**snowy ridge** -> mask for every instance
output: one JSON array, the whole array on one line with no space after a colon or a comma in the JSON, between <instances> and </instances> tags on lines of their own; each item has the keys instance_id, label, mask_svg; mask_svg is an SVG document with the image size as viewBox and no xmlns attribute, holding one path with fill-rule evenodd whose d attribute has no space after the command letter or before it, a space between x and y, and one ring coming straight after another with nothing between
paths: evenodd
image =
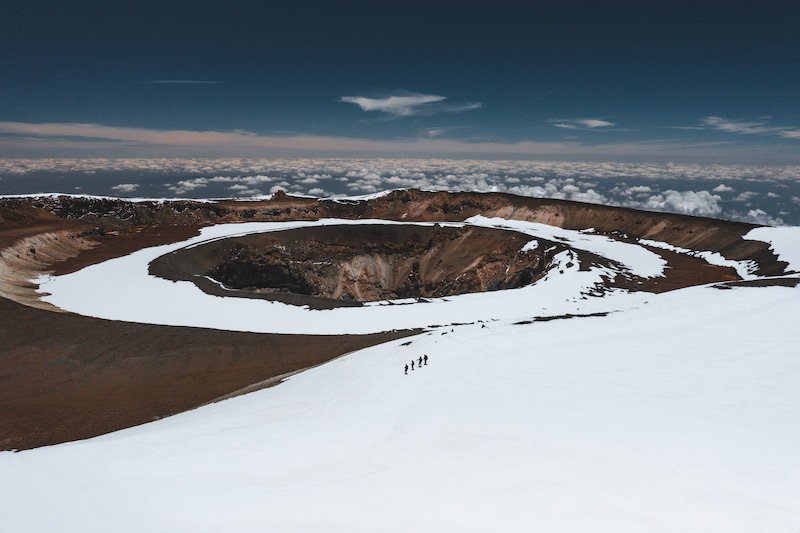
<instances>
[{"instance_id":1,"label":"snowy ridge","mask_svg":"<svg viewBox=\"0 0 800 533\"><path fill-rule=\"evenodd\" d=\"M666 261L656 254L635 245L615 240L604 236L573 230L569 230L543 224L523 221L484 217L479 215L468 219L464 222L479 226L491 227L514 230L529 235L567 243L574 248L591 252L621 263L638 276L647 278L652 277L662 276Z\"/></svg>"},{"instance_id":2,"label":"snowy ridge","mask_svg":"<svg viewBox=\"0 0 800 533\"><path fill-rule=\"evenodd\" d=\"M462 295L401 306L375 302L359 307L317 310L264 300L222 298L205 294L190 282L173 282L148 275L147 265L157 257L175 250L233 236L313 226L352 224L407 224L383 220L322 219L317 221L230 224L203 228L201 235L180 243L144 249L127 256L91 266L75 273L56 277L43 276L35 280L44 300L63 309L88 316L133 322L258 332L331 334L380 332L389 329L412 329L431 325L548 316L571 313L584 314L624 309L636 306L647 297L643 294L624 294L613 290L603 298L587 298L612 272L597 267L581 270L576 259L563 261L556 275L550 275L533 285L515 290ZM531 223L476 217L464 223L487 227L496 227L566 242L575 247L595 252L620 262L635 274L642 276L661 275L664 263L659 256L635 246L598 236ZM460 226L458 222L439 225ZM430 226L434 223L413 223Z\"/></svg>"}]
</instances>

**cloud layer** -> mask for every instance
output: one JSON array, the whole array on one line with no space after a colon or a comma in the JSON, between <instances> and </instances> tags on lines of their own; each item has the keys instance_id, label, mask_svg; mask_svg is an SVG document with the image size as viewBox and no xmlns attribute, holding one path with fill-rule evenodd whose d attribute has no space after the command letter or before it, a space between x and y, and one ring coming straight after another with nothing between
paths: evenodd
<instances>
[{"instance_id":1,"label":"cloud layer","mask_svg":"<svg viewBox=\"0 0 800 533\"><path fill-rule=\"evenodd\" d=\"M584 143L577 140L503 142L491 140L445 138L436 134L446 130L432 128L412 138L390 139L369 139L335 136L291 135L263 135L240 130L226 131L166 130L114 126L86 123L29 123L0 121L0 157L224 157L330 157L416 157L525 158L553 159L678 161L703 160L739 162L768 161L775 163L797 162L800 158L796 151L787 151L785 147L713 142L695 142L667 141ZM448 102L394 101L386 99L364 103L390 116L402 117L419 112L420 107L444 104ZM577 119L576 127L597 131L607 128L600 119ZM452 110L469 108L473 103L460 106L452 106Z\"/></svg>"},{"instance_id":2,"label":"cloud layer","mask_svg":"<svg viewBox=\"0 0 800 533\"><path fill-rule=\"evenodd\" d=\"M168 159L68 159L0 160L0 193L63 192L125 196L210 198L231 197L255 197L282 190L297 194L331 198L369 194L398 188L457 191L502 192L540 198L551 198L776 225L787 223L800 226L800 167L778 167L580 162L398 159ZM41 185L42 176L52 176L58 190ZM65 181L71 184L70 190L63 187Z\"/></svg>"}]
</instances>

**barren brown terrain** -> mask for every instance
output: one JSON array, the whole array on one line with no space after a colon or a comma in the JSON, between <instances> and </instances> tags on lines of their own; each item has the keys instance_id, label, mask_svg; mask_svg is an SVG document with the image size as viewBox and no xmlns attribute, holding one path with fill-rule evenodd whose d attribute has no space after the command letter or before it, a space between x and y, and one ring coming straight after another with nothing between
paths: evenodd
<instances>
[{"instance_id":1,"label":"barren brown terrain","mask_svg":"<svg viewBox=\"0 0 800 533\"><path fill-rule=\"evenodd\" d=\"M398 191L367 201L319 200L278 195L266 202L129 202L121 200L62 197L0 199L0 449L24 449L94 436L190 409L274 378L321 363L351 351L415 333L407 330L371 335L311 336L242 333L106 321L65 313L39 301L32 278L43 273L62 274L148 246L185 240L205 225L251 221L312 220L325 217L353 219L377 218L397 221L458 222L477 214L545 223L571 229L590 229L622 240L651 239L690 249L718 252L728 259L755 261L760 275L781 275L786 265L777 260L765 243L741 239L754 225L726 221L499 194ZM500 231L411 230L403 227L378 235L375 229L331 227L324 231L302 232L299 246L297 233L226 241L189 257L167 258L152 267L158 275L187 279L214 272L218 280L254 295L272 292L299 298L298 305L329 300L339 305L389 297L437 295L464 292L512 287L535 281L548 262L540 251L509 267L508 256L525 243ZM735 271L683 254L652 248L669 262L665 278L608 280L629 289L661 292L692 285L740 280ZM328 264L326 269L291 269L322 257ZM253 265L264 267L253 277ZM470 266L472 272L455 282Z\"/></svg>"}]
</instances>

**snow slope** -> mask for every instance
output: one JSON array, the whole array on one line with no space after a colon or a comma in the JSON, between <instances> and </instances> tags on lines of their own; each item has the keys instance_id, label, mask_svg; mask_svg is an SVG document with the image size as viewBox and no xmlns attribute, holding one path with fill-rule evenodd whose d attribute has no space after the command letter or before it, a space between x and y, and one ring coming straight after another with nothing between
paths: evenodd
<instances>
[{"instance_id":1,"label":"snow slope","mask_svg":"<svg viewBox=\"0 0 800 533\"><path fill-rule=\"evenodd\" d=\"M800 364L797 354L800 289L782 287L721 289L700 287L653 296L639 308L600 317L577 318L516 325L510 321L438 329L413 338L364 350L295 376L283 384L146 425L81 442L0 456L0 516L7 531L543 531L676 532L797 531L800 520ZM428 366L403 375L403 365L423 353L431 357Z\"/></svg>"},{"instance_id":2,"label":"snow slope","mask_svg":"<svg viewBox=\"0 0 800 533\"><path fill-rule=\"evenodd\" d=\"M490 322L435 328L416 336L360 351L294 376L282 384L145 425L84 441L0 456L0 522L7 531L271 531L320 532L397 531L788 532L800 530L800 329L800 287L695 287L656 295L615 293L584 300L575 293L600 274L570 271L564 262L564 275L554 270L542 287L452 298L427 304L370 306L356 319L338 312L300 315L298 329L328 332L353 319L367 323L366 330L458 320L452 317L489 317ZM133 319L137 291L152 291L140 269L164 247L114 261L116 270L88 269L45 285L56 305L77 305L71 286L113 291L91 304L114 318ZM231 314L216 327L252 328L248 307L212 308L216 317ZM590 243L634 270L656 267L638 252L612 248ZM762 232L757 237L772 243L780 257L796 257L793 234ZM185 315L202 326L208 318L189 309L202 303L186 292ZM535 317L610 310L609 315L538 321ZM429 365L404 374L403 366L426 353ZM275 315L260 318L274 328L289 328ZM202 237L217 238L230 229L217 226Z\"/></svg>"}]
</instances>

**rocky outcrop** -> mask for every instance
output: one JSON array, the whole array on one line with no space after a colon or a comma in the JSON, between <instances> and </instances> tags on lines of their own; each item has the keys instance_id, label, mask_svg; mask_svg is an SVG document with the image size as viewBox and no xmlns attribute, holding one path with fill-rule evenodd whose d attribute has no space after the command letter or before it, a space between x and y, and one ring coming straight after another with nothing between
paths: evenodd
<instances>
[{"instance_id":1,"label":"rocky outcrop","mask_svg":"<svg viewBox=\"0 0 800 533\"><path fill-rule=\"evenodd\" d=\"M72 258L100 244L91 239L91 234L63 230L42 233L22 238L0 251L0 297L16 301L23 301L31 306L54 311L61 311L49 304L38 299L31 294L38 286L33 279L40 275L51 273L52 265Z\"/></svg>"}]
</instances>

